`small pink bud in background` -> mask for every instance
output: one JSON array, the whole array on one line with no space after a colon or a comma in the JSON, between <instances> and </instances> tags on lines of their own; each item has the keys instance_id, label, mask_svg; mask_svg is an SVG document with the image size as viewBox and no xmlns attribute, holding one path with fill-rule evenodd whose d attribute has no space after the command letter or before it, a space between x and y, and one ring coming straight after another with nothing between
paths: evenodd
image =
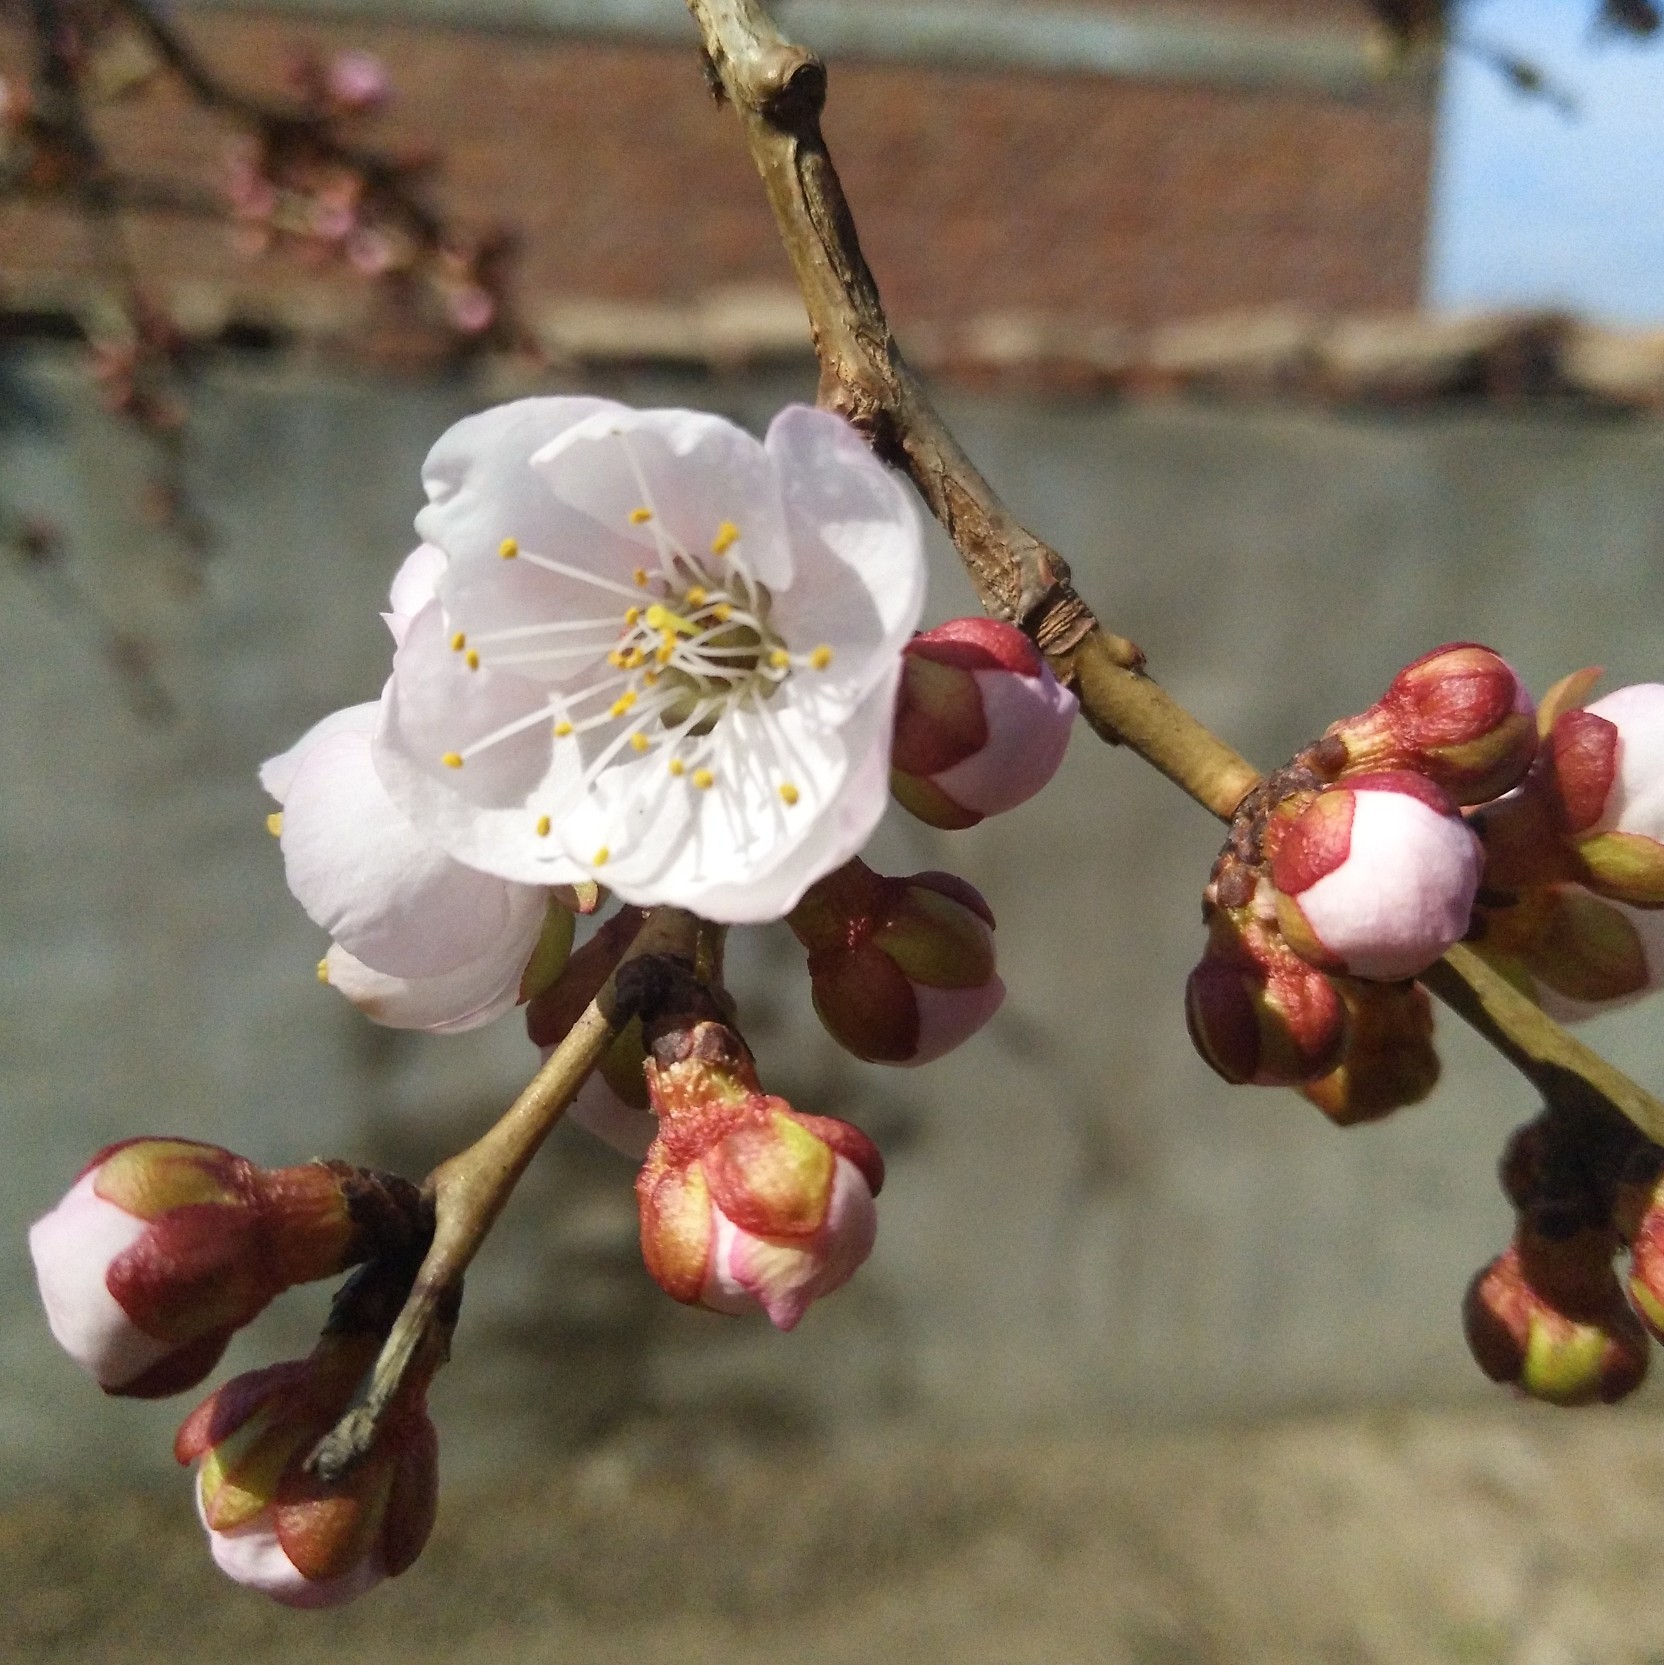
<instances>
[{"instance_id":1,"label":"small pink bud in background","mask_svg":"<svg viewBox=\"0 0 1664 1665\"><path fill-rule=\"evenodd\" d=\"M1001 1005L1006 990L996 971L992 912L974 887L949 873L927 872L900 879L879 876L857 858L813 886L787 920L807 950L814 1006L827 1030L854 1055L870 1062L916 1066L944 1056L980 1029Z\"/></svg>"},{"instance_id":2,"label":"small pink bud in background","mask_svg":"<svg viewBox=\"0 0 1664 1665\"><path fill-rule=\"evenodd\" d=\"M425 1407L426 1377L417 1371L392 1409L372 1450L339 1481L329 1486L306 1473L303 1465L312 1448L349 1407L381 1344L377 1334L326 1335L311 1356L236 1377L206 1399L181 1426L174 1449L180 1463L197 1462L197 1503L216 1564L231 1578L292 1607L315 1608L348 1602L414 1563L431 1531L437 1507L437 1437Z\"/></svg>"},{"instance_id":3,"label":"small pink bud in background","mask_svg":"<svg viewBox=\"0 0 1664 1665\"><path fill-rule=\"evenodd\" d=\"M1466 934L1483 866L1483 849L1444 790L1415 772L1394 771L1350 777L1322 792L1284 829L1271 863L1279 924L1290 947L1316 966L1362 978L1388 980L1415 976Z\"/></svg>"},{"instance_id":4,"label":"small pink bud in background","mask_svg":"<svg viewBox=\"0 0 1664 1665\"><path fill-rule=\"evenodd\" d=\"M1564 1406L1614 1402L1634 1391L1645 1377L1649 1360L1647 1336L1626 1302L1612 1266L1617 1236L1608 1230L1585 1230L1558 1241L1521 1229L1514 1245L1475 1278L1464 1303L1464 1330L1474 1359L1492 1380L1513 1384L1529 1397Z\"/></svg>"},{"instance_id":5,"label":"small pink bud in background","mask_svg":"<svg viewBox=\"0 0 1664 1665\"><path fill-rule=\"evenodd\" d=\"M1549 737L1553 791L1562 830L1572 842L1584 882L1601 895L1640 906L1664 905L1664 684L1643 684L1622 688L1583 709L1570 709L1559 716Z\"/></svg>"},{"instance_id":6,"label":"small pink bud in background","mask_svg":"<svg viewBox=\"0 0 1664 1665\"><path fill-rule=\"evenodd\" d=\"M446 310L454 327L460 332L467 335L479 334L489 328L497 314L497 304L489 290L475 282L456 287L446 297Z\"/></svg>"},{"instance_id":7,"label":"small pink bud in background","mask_svg":"<svg viewBox=\"0 0 1664 1665\"><path fill-rule=\"evenodd\" d=\"M30 1228L30 1246L48 1319L57 1341L112 1394L159 1398L195 1385L214 1367L231 1336L287 1287L344 1270L362 1250L342 1173L323 1163L266 1171L221 1148L189 1141L145 1138L111 1146L94 1158L59 1205Z\"/></svg>"},{"instance_id":8,"label":"small pink bud in background","mask_svg":"<svg viewBox=\"0 0 1664 1665\"><path fill-rule=\"evenodd\" d=\"M1337 986L1348 1013L1347 1037L1339 1065L1327 1075L1306 1084L1301 1092L1340 1127L1378 1120L1396 1110L1419 1103L1431 1093L1440 1076L1440 1062L1433 1045L1433 1015L1430 997L1418 983L1370 983L1348 979Z\"/></svg>"},{"instance_id":9,"label":"small pink bud in background","mask_svg":"<svg viewBox=\"0 0 1664 1665\"><path fill-rule=\"evenodd\" d=\"M906 646L896 712L891 784L895 798L920 819L942 828L964 828L1025 802L1049 782L1062 761L1079 703L1074 694L1060 684L1030 640L1014 626L983 617L957 619L913 637Z\"/></svg>"},{"instance_id":10,"label":"small pink bud in background","mask_svg":"<svg viewBox=\"0 0 1664 1665\"><path fill-rule=\"evenodd\" d=\"M813 1301L841 1287L869 1255L876 1235L874 1197L883 1183L883 1163L875 1146L855 1127L835 1119L801 1114L783 1100L761 1092L748 1065L720 1064L700 1055L700 1032L721 1026L700 1023L692 1032L685 1060L667 1065L649 1059L646 1080L661 1127L637 1181L644 1258L652 1276L675 1300L733 1314L760 1308L781 1331L793 1328Z\"/></svg>"},{"instance_id":11,"label":"small pink bud in background","mask_svg":"<svg viewBox=\"0 0 1664 1665\"><path fill-rule=\"evenodd\" d=\"M1186 983L1186 1026L1198 1053L1219 1075L1232 1084L1296 1085L1324 1077L1338 1065L1346 1035L1347 1010L1332 980L1290 950L1273 930L1254 922L1240 923L1220 914L1213 920L1208 947Z\"/></svg>"},{"instance_id":12,"label":"small pink bud in background","mask_svg":"<svg viewBox=\"0 0 1664 1665\"><path fill-rule=\"evenodd\" d=\"M1461 804L1481 803L1510 789L1523 778L1539 746L1532 699L1515 672L1498 654L1476 643L1454 643L1434 650L1398 672L1382 699L1367 712L1332 725L1325 737L1344 744L1346 772L1410 769L1433 780Z\"/></svg>"},{"instance_id":13,"label":"small pink bud in background","mask_svg":"<svg viewBox=\"0 0 1664 1665\"><path fill-rule=\"evenodd\" d=\"M384 62L373 54L361 51L343 51L330 58L325 75L325 90L330 101L342 113L359 113L375 108L387 100L392 90L391 76Z\"/></svg>"}]
</instances>

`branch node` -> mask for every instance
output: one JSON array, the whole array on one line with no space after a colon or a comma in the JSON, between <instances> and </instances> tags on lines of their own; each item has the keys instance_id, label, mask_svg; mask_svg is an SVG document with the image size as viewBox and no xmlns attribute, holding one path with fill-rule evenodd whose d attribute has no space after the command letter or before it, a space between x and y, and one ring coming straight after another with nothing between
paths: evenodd
<instances>
[{"instance_id":1,"label":"branch node","mask_svg":"<svg viewBox=\"0 0 1664 1665\"><path fill-rule=\"evenodd\" d=\"M823 62L807 49L793 44L782 43L763 48L758 57L753 85L759 111L770 124L783 131L790 131L817 122L825 101L828 76Z\"/></svg>"}]
</instances>

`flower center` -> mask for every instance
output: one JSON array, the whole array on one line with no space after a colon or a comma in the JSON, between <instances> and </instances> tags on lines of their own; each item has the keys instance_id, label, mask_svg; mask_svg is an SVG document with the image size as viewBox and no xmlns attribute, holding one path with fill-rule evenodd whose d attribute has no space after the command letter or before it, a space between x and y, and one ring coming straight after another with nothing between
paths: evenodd
<instances>
[{"instance_id":1,"label":"flower center","mask_svg":"<svg viewBox=\"0 0 1664 1665\"><path fill-rule=\"evenodd\" d=\"M534 676L578 663L582 668L552 693L547 705L462 748L442 754L445 765L461 769L469 758L541 721L550 720L557 741L580 740L587 754L582 784L586 790L609 768L655 756L663 767L633 775L629 807L650 809L672 790L707 792L727 784L718 763L723 722L738 712L754 716L760 765L772 779L776 815L797 807L801 797L793 745L769 703L795 673L824 670L833 660L830 646L795 652L772 622L770 594L746 562L742 529L727 519L714 528L707 551L691 552L663 528L638 467L636 479L647 501L628 515L633 527L651 527L657 557L656 570L638 566L626 583L552 559L507 538L498 553L589 585L613 604L598 617L500 629L471 637L459 631L450 640L470 668L501 667ZM597 868L618 852L603 846L590 859ZM548 814L534 819L538 837L553 830Z\"/></svg>"}]
</instances>

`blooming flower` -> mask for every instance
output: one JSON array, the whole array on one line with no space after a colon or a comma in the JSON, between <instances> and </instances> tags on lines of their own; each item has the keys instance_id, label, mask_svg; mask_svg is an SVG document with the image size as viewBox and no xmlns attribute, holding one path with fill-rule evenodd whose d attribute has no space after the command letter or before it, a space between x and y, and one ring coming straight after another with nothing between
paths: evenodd
<instances>
[{"instance_id":1,"label":"blooming flower","mask_svg":"<svg viewBox=\"0 0 1664 1665\"><path fill-rule=\"evenodd\" d=\"M995 968L992 912L976 888L948 873L926 872L903 879L880 877L857 858L813 886L789 918L790 927L808 950L814 1009L841 1045L866 1061L914 1066L942 1057L980 1029L1002 1004L1006 990Z\"/></svg>"},{"instance_id":2,"label":"blooming flower","mask_svg":"<svg viewBox=\"0 0 1664 1665\"><path fill-rule=\"evenodd\" d=\"M519 1000L521 975L539 940L551 900L548 888L508 882L457 863L419 832L391 801L372 763L372 740L382 705L372 702L333 712L260 770L261 782L283 809L270 823L278 831L290 888L312 919L334 938L318 975L377 1021L391 1026L450 1033L477 1027L501 1014ZM444 563L443 552L424 544L408 557L393 582L386 621L396 641L402 641L413 616L429 604Z\"/></svg>"},{"instance_id":3,"label":"blooming flower","mask_svg":"<svg viewBox=\"0 0 1664 1665\"><path fill-rule=\"evenodd\" d=\"M429 498L417 530L448 557L436 598L414 618L399 650L374 749L378 774L413 826L462 863L523 885L598 880L632 904L674 903L727 923L780 917L815 879L854 854L882 815L899 657L923 600L920 528L903 488L838 417L799 407L781 413L761 444L721 418L684 411L636 411L603 400L559 398L523 400L459 422L432 450L423 475Z\"/></svg>"},{"instance_id":4,"label":"blooming flower","mask_svg":"<svg viewBox=\"0 0 1664 1665\"><path fill-rule=\"evenodd\" d=\"M179 1462L198 1462L197 1504L215 1562L229 1577L286 1605L312 1609L347 1602L412 1565L431 1532L437 1505L437 1436L425 1407L426 1379L417 1371L385 1421L375 1446L342 1480L329 1487L304 1471L304 1462L315 1443L348 1407L380 1344L376 1336L326 1334L310 1358L286 1362L234 1378L207 1398L181 1426L174 1446Z\"/></svg>"},{"instance_id":5,"label":"blooming flower","mask_svg":"<svg viewBox=\"0 0 1664 1665\"><path fill-rule=\"evenodd\" d=\"M1030 640L1014 626L981 616L956 619L912 638L906 648L892 759L892 790L907 809L933 826L961 829L1021 804L1046 785L1062 762L1079 704L1074 694L1060 684Z\"/></svg>"},{"instance_id":6,"label":"blooming flower","mask_svg":"<svg viewBox=\"0 0 1664 1665\"><path fill-rule=\"evenodd\" d=\"M1422 775L1406 770L1353 775L1318 794L1282 832L1271 863L1279 925L1291 948L1315 965L1359 977L1386 980L1413 976L1427 967L1467 932L1483 863L1482 848L1445 792Z\"/></svg>"},{"instance_id":7,"label":"blooming flower","mask_svg":"<svg viewBox=\"0 0 1664 1665\"><path fill-rule=\"evenodd\" d=\"M266 1171L219 1147L182 1140L139 1138L109 1147L93 1159L61 1202L30 1229L29 1241L44 1306L55 1338L111 1394L156 1398L191 1387L214 1367L232 1335L285 1288L338 1272L355 1258L357 1235L341 1177L324 1163Z\"/></svg>"},{"instance_id":8,"label":"blooming flower","mask_svg":"<svg viewBox=\"0 0 1664 1665\"><path fill-rule=\"evenodd\" d=\"M883 1183L883 1162L875 1146L857 1128L836 1119L800 1114L782 1099L760 1092L748 1063L737 1068L713 1062L714 1047L700 1048L699 1032L721 1027L702 1023L691 1035L686 1057L665 1066L650 1058L645 1074L660 1129L637 1180L644 1259L655 1280L677 1300L735 1314L760 1308L781 1331L795 1327L812 1301L841 1287L869 1255L876 1235L875 1195Z\"/></svg>"}]
</instances>

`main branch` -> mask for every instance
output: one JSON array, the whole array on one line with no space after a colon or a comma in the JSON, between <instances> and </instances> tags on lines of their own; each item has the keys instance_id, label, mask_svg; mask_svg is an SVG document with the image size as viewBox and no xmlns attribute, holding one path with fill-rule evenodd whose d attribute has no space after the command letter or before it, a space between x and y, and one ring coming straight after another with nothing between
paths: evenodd
<instances>
[{"instance_id":1,"label":"main branch","mask_svg":"<svg viewBox=\"0 0 1664 1665\"><path fill-rule=\"evenodd\" d=\"M958 445L897 347L820 127L827 75L818 57L781 35L759 0L688 0L715 83L739 115L807 308L821 369L819 403L851 419L880 453L905 471L952 540L987 610L1022 626L1080 697L1083 716L1104 739L1127 745L1220 819L1227 819L1259 778L1256 769L1144 674L1143 654L1130 642L1103 629L1073 588L1065 561L1021 526ZM1568 1033L1470 951L1458 946L1423 980L1553 1101L1599 1101L1622 1113L1655 1142L1664 1143L1664 1106Z\"/></svg>"}]
</instances>

